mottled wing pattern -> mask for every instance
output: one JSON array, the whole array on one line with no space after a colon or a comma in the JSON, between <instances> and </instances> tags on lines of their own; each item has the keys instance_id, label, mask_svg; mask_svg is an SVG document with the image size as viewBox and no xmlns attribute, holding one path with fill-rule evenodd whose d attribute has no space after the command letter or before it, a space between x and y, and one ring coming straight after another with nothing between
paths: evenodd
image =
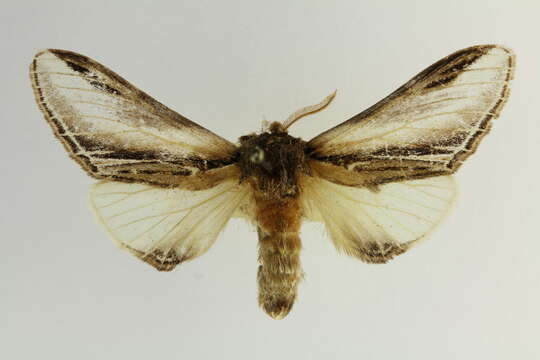
<instances>
[{"instance_id":1,"label":"mottled wing pattern","mask_svg":"<svg viewBox=\"0 0 540 360\"><path fill-rule=\"evenodd\" d=\"M102 181L93 186L90 195L91 204L99 220L119 246L128 250L138 257L161 271L169 271L182 262L201 255L208 250L235 211L246 200L249 193L247 187L233 180L227 180L210 189L194 191L173 188L167 189L143 184Z\"/></svg>"},{"instance_id":2,"label":"mottled wing pattern","mask_svg":"<svg viewBox=\"0 0 540 360\"><path fill-rule=\"evenodd\" d=\"M484 135L490 130L491 120L497 117L508 96L509 82L513 78L514 56L510 50L496 45L483 45L457 51L427 68L389 96L373 106L343 123L323 133L309 141L310 155L313 160L311 165L317 174L335 183L356 186L376 187L386 183L450 174L456 171L464 160L473 153Z\"/></svg>"},{"instance_id":3,"label":"mottled wing pattern","mask_svg":"<svg viewBox=\"0 0 540 360\"><path fill-rule=\"evenodd\" d=\"M364 188L340 185L318 177L306 177L301 204L306 218L323 223L337 249L347 254L358 258L368 263L384 263L401 254L427 235L444 218L451 206L455 195L455 186L451 176L440 176L430 178L392 183L382 185L377 192Z\"/></svg>"},{"instance_id":4,"label":"mottled wing pattern","mask_svg":"<svg viewBox=\"0 0 540 360\"><path fill-rule=\"evenodd\" d=\"M68 51L51 49L38 53L32 62L30 72L36 100L49 123L72 157L92 176L99 179L145 183L164 187L179 186L186 188L201 189L212 187L223 180L237 175L237 170L231 165L235 146L231 143L164 106L110 70L85 56Z\"/></svg>"}]
</instances>

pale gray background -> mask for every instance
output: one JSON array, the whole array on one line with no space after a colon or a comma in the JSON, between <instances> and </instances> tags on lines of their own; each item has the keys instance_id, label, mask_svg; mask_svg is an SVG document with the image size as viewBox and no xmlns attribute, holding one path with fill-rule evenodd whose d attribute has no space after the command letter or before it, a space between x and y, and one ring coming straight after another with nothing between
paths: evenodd
<instances>
[{"instance_id":1,"label":"pale gray background","mask_svg":"<svg viewBox=\"0 0 540 360\"><path fill-rule=\"evenodd\" d=\"M540 315L539 208L539 70L540 7L537 1L261 1L125 1L3 1L0 22L1 176L0 359L503 359L540 359L538 342ZM457 176L462 193L452 214L428 241L387 265L368 265L337 253L319 225L307 224L302 229L304 248L302 259L307 275L292 313L283 321L274 321L256 307L256 233L238 219L231 222L212 249L204 256L170 273L160 273L116 248L94 221L87 204L87 189L93 182L65 153L35 105L26 70L36 50L53 47L73 50L95 58L171 107L230 140L259 129L262 118L280 121L299 107L317 102L337 87L339 96L327 110L294 126L291 134L308 138L352 116L382 98L431 63L460 48L483 43L501 43L514 49L519 63L509 103L474 157L469 159Z\"/></svg>"}]
</instances>

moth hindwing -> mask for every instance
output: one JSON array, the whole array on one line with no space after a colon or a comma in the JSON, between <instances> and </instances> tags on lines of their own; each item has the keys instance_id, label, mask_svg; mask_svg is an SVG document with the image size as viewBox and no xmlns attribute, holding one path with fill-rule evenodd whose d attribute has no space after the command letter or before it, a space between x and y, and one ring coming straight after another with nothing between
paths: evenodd
<instances>
[{"instance_id":1,"label":"moth hindwing","mask_svg":"<svg viewBox=\"0 0 540 360\"><path fill-rule=\"evenodd\" d=\"M339 125L308 141L288 135L288 128L301 118L326 108L335 96L335 92L319 103L296 111L283 123L274 122L260 134L243 135L236 146L161 104L110 70L85 56L62 50L47 50L36 54L30 70L36 101L56 135L71 156L92 176L102 180L91 189L91 203L100 221L118 244L159 270L166 271L207 251L232 216L247 218L257 229L259 240L259 305L273 318L284 318L292 308L303 273L300 262L300 227L304 218L322 222L337 249L368 263L384 263L406 251L429 233L444 218L455 197L455 185L451 176L476 149L507 100L515 62L512 51L497 45L480 45L458 51L433 64L378 103Z\"/></svg>"}]
</instances>

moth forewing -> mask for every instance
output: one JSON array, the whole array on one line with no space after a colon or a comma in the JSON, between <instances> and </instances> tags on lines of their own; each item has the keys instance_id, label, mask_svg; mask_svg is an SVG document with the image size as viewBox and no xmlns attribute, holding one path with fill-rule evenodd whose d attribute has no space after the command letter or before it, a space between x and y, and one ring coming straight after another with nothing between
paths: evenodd
<instances>
[{"instance_id":1,"label":"moth forewing","mask_svg":"<svg viewBox=\"0 0 540 360\"><path fill-rule=\"evenodd\" d=\"M161 186L189 186L201 188L214 185L217 180L205 181L200 176L222 178L226 175L216 170L212 173L208 172L234 163L232 158L236 149L234 145L166 107L132 85L109 69L85 56L68 51L51 49L37 53L30 67L30 74L37 103L57 136L70 154L89 174L95 178L129 182L138 182Z\"/></svg>"},{"instance_id":2,"label":"moth forewing","mask_svg":"<svg viewBox=\"0 0 540 360\"><path fill-rule=\"evenodd\" d=\"M357 174L361 180L355 185L348 174L343 174L340 182L333 171L328 171L328 180L345 184L364 186L449 174L455 172L466 158L475 151L481 138L489 131L491 120L497 117L509 94L509 82L512 78L515 60L511 50L495 45L483 45L460 50L430 66L380 102L343 123L309 141L308 145L311 149L311 156L314 160L346 169Z\"/></svg>"}]
</instances>

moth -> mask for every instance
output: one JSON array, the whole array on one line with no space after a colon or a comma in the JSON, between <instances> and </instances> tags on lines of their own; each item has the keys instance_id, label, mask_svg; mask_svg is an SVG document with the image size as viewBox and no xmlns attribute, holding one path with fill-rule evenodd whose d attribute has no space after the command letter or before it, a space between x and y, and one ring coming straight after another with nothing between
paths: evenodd
<instances>
[{"instance_id":1,"label":"moth","mask_svg":"<svg viewBox=\"0 0 540 360\"><path fill-rule=\"evenodd\" d=\"M297 110L284 123L272 122L261 133L242 136L236 144L230 142L163 105L104 66L87 57L70 51L49 49L38 53L29 68L36 101L55 134L72 158L91 176L100 180L90 191L91 205L101 223L117 244L160 271L170 271L181 263L198 257L209 249L231 217L244 217L257 228L259 249L258 303L272 318L281 319L292 309L303 274L300 261L301 242L299 232L303 220L322 222L336 249L367 263L385 263L418 243L443 219L455 196L455 186L451 176L476 149L507 100L515 62L510 49L495 45L480 45L457 51L428 67L378 103L308 141L289 135L288 128L299 119L323 109L332 101L335 92L320 103Z\"/></svg>"}]
</instances>

